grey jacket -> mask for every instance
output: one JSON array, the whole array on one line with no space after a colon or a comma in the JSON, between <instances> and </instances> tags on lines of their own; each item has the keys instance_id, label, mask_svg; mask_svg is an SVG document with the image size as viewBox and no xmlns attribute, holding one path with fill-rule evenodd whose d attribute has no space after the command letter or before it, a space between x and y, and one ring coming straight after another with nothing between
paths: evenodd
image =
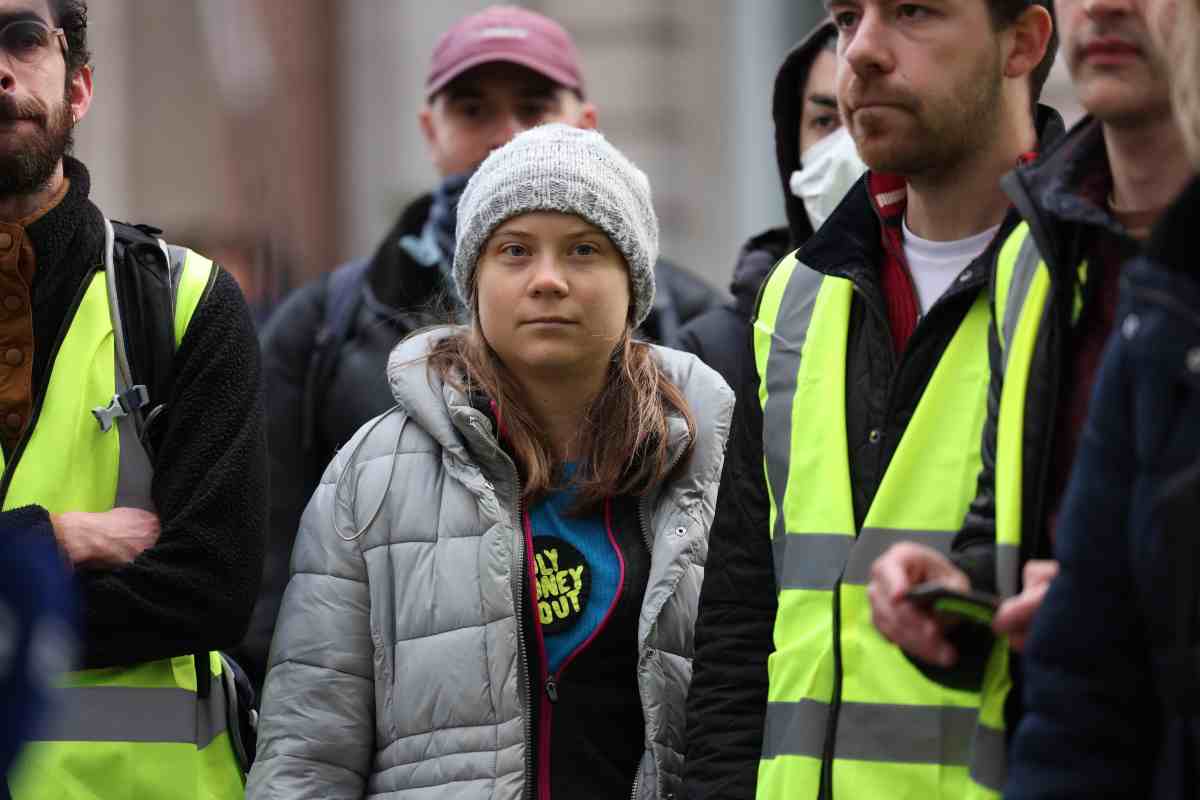
<instances>
[{"instance_id":1,"label":"grey jacket","mask_svg":"<svg viewBox=\"0 0 1200 800\"><path fill-rule=\"evenodd\" d=\"M390 800L517 799L532 794L528 672L517 597L524 562L517 471L495 437L490 419L428 370L424 355L445 329L412 337L394 349L387 373L398 406L364 426L332 461L303 516L271 652L259 731L257 758L247 785L247 798L386 798ZM636 778L636 798L670 798L679 792L683 764L685 699L692 673L693 631L716 496L733 406L733 395L718 375L691 355L655 347L660 366L687 399L698 426L694 453L669 484L658 487L641 502L653 536L651 569L639 621L638 685L643 704L646 748ZM670 445L675 454L687 446L687 426L673 417Z\"/></svg>"}]
</instances>

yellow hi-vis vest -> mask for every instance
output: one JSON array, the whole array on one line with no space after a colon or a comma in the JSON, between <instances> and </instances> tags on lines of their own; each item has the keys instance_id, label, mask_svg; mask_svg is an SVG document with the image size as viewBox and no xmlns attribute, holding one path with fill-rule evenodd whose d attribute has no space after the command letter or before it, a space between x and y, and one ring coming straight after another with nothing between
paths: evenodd
<instances>
[{"instance_id":1,"label":"yellow hi-vis vest","mask_svg":"<svg viewBox=\"0 0 1200 800\"><path fill-rule=\"evenodd\" d=\"M812 303L810 270L791 257L777 266L763 291L755 327L755 347L764 417L764 450L779 604L774 634L775 651L770 657L768 706L757 794L761 800L821 797L824 769L834 799L960 799L969 786L969 764L1002 755L1003 741L977 737L978 693L945 687L925 677L898 648L884 640L873 625L866 589L871 563L891 545L908 540L948 551L975 493L988 383L987 340L989 309L985 294L974 303L942 356L907 427L860 530L856 529L849 469L845 400L846 354L853 290L849 280L825 276Z\"/></svg>"},{"instance_id":2,"label":"yellow hi-vis vest","mask_svg":"<svg viewBox=\"0 0 1200 800\"><path fill-rule=\"evenodd\" d=\"M210 694L202 699L197 690L196 658L191 654L123 667L79 671L67 674L52 693L54 719L23 752L9 779L13 800L111 800L173 798L220 800L243 797L243 776L227 731L228 697L221 657L213 651L206 660L212 676ZM103 432L92 409L108 407L122 385L109 291L116 272L112 260L112 229L108 225L106 271L98 271L89 281L50 366L50 376L39 413L16 451L16 461L4 465L4 510L37 503L55 514L69 511L104 512L124 501L148 500L150 476L147 457L126 418ZM215 272L211 262L192 252L172 247L167 256L178 276L174 310L176 347Z\"/></svg>"},{"instance_id":3,"label":"yellow hi-vis vest","mask_svg":"<svg viewBox=\"0 0 1200 800\"><path fill-rule=\"evenodd\" d=\"M994 472L997 590L1002 597L1013 597L1020 588L1020 558L1023 518L1025 416L1029 380L1042 325L1047 317L1051 288L1050 273L1040 254L1028 223L1021 223L1010 235L999 252L994 285L994 318L1002 355L1003 381L997 423L995 468ZM984 676L979 723L981 734L989 739L1005 737L1005 704L1012 687L1009 665L1010 654L1007 640L999 637L992 649ZM1005 776L1005 761L973 767L974 784L966 800L998 800ZM1081 309L1081 297L1077 293L1073 313L1077 317ZM1087 275L1086 262L1079 267L1081 279Z\"/></svg>"}]
</instances>

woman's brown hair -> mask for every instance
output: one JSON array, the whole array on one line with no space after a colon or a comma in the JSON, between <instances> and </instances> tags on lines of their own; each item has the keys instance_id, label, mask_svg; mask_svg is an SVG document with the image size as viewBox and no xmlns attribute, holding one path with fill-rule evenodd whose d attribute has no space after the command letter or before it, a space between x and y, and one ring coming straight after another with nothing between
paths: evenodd
<instances>
[{"instance_id":1,"label":"woman's brown hair","mask_svg":"<svg viewBox=\"0 0 1200 800\"><path fill-rule=\"evenodd\" d=\"M579 464L570 484L577 492L576 511L592 509L611 496L639 495L668 478L675 467L690 454L696 434L695 421L680 390L661 371L649 345L633 339L628 327L613 353L604 387L591 403L580 435ZM530 414L521 387L484 338L476 320L469 330L441 339L430 352L429 367L445 381L469 396L482 394L495 403L504 439L521 473L524 499L533 499L560 485L561 465L555 450ZM674 463L669 459L668 418L673 412L684 418L689 434L689 447Z\"/></svg>"}]
</instances>

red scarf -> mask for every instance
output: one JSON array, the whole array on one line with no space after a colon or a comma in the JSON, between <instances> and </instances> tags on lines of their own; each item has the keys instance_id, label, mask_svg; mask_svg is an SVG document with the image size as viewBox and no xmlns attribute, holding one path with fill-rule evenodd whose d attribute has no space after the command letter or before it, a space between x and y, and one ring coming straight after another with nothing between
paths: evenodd
<instances>
[{"instance_id":1,"label":"red scarf","mask_svg":"<svg viewBox=\"0 0 1200 800\"><path fill-rule=\"evenodd\" d=\"M880 281L886 304L895 351L898 355L903 352L915 330L920 317L920 310L916 291L904 253L902 224L907 205L907 181L904 177L872 172L868 178L868 191L881 223L881 236L884 255L880 271ZM1036 151L1022 155L1018 160L1018 167L1036 160Z\"/></svg>"}]
</instances>

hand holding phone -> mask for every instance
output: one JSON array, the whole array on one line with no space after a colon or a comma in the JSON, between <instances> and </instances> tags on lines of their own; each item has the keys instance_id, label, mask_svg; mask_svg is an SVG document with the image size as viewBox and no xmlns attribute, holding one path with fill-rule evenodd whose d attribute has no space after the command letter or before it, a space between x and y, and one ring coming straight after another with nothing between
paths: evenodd
<instances>
[{"instance_id":1,"label":"hand holding phone","mask_svg":"<svg viewBox=\"0 0 1200 800\"><path fill-rule=\"evenodd\" d=\"M986 627L990 627L1000 603L999 596L977 591L961 591L950 588L938 582L926 582L915 587L905 594L905 599L940 616Z\"/></svg>"}]
</instances>

